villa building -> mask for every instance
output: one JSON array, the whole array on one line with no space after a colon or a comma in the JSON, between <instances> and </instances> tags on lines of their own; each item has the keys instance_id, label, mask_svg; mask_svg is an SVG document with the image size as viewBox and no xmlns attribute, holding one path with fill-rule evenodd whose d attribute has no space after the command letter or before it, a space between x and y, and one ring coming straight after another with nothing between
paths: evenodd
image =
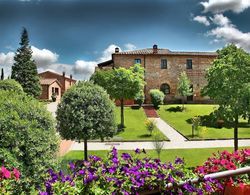
<instances>
[{"instance_id":1,"label":"villa building","mask_svg":"<svg viewBox=\"0 0 250 195\"><path fill-rule=\"evenodd\" d=\"M108 61L98 64L98 69L105 70L118 67L123 67L128 68L136 63L140 63L144 67L145 71L145 82L146 80L145 93L146 103L150 103L150 98L149 91L152 89L159 89L164 92L166 96L164 101L171 102L178 102L179 98L177 93L177 89L178 79L181 73L181 72L185 71L192 83L191 87L193 91L193 95L188 97L187 100L189 102L202 102L208 100L208 97L202 97L200 93L202 88L206 83L205 74L205 70L210 66L213 61L217 56L217 52L187 52L171 51L167 49L159 49L156 44L152 48L137 50L120 52L118 47L115 49L115 53L112 54L112 59Z\"/></svg>"},{"instance_id":2,"label":"villa building","mask_svg":"<svg viewBox=\"0 0 250 195\"><path fill-rule=\"evenodd\" d=\"M44 71L46 72L39 73L40 81L40 83L42 87L42 92L40 96L40 99L46 100L50 100L52 99L51 97L53 93L56 94L57 98L57 100L60 100L65 91L71 87L72 85L76 83L76 80L73 79L71 74L70 77L66 76L64 71L62 74L50 71Z\"/></svg>"}]
</instances>

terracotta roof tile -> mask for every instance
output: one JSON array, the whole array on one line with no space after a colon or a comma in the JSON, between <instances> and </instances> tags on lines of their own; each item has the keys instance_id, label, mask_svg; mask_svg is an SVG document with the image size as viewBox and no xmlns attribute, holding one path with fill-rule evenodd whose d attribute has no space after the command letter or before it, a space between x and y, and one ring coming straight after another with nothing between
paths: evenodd
<instances>
[{"instance_id":1,"label":"terracotta roof tile","mask_svg":"<svg viewBox=\"0 0 250 195\"><path fill-rule=\"evenodd\" d=\"M126 51L115 53L113 54L118 55L153 55L151 54L158 55L201 55L216 56L219 55L215 52L189 52L175 51L171 51L167 49L160 49L156 50L158 51L157 53L153 53L153 49L152 48L148 48L146 49L137 50L131 51Z\"/></svg>"},{"instance_id":2,"label":"terracotta roof tile","mask_svg":"<svg viewBox=\"0 0 250 195\"><path fill-rule=\"evenodd\" d=\"M55 82L56 81L58 80L56 79L50 79L40 78L40 81L41 85L49 85Z\"/></svg>"}]
</instances>

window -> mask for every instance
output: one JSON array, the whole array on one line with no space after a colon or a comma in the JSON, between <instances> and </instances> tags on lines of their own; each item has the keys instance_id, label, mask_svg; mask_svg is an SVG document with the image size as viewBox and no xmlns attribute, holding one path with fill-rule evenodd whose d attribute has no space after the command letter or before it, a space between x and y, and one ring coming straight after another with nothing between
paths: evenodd
<instances>
[{"instance_id":1,"label":"window","mask_svg":"<svg viewBox=\"0 0 250 195\"><path fill-rule=\"evenodd\" d=\"M141 64L141 59L136 59L134 60L135 64Z\"/></svg>"},{"instance_id":2,"label":"window","mask_svg":"<svg viewBox=\"0 0 250 195\"><path fill-rule=\"evenodd\" d=\"M56 92L55 91L55 88L53 86L52 88L52 93Z\"/></svg>"},{"instance_id":3,"label":"window","mask_svg":"<svg viewBox=\"0 0 250 195\"><path fill-rule=\"evenodd\" d=\"M187 59L186 66L187 69L192 69L192 59Z\"/></svg>"},{"instance_id":4,"label":"window","mask_svg":"<svg viewBox=\"0 0 250 195\"><path fill-rule=\"evenodd\" d=\"M161 69L167 69L167 59L161 59Z\"/></svg>"},{"instance_id":5,"label":"window","mask_svg":"<svg viewBox=\"0 0 250 195\"><path fill-rule=\"evenodd\" d=\"M170 94L170 86L166 83L165 83L161 85L160 89L165 95Z\"/></svg>"},{"instance_id":6,"label":"window","mask_svg":"<svg viewBox=\"0 0 250 195\"><path fill-rule=\"evenodd\" d=\"M59 88L55 88L55 94L58 95L59 95Z\"/></svg>"}]
</instances>

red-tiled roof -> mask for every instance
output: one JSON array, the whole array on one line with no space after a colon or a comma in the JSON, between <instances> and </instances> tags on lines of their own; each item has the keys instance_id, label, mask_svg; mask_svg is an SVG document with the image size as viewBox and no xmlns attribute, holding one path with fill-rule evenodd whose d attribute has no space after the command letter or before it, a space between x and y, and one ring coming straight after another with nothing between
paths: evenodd
<instances>
[{"instance_id":1,"label":"red-tiled roof","mask_svg":"<svg viewBox=\"0 0 250 195\"><path fill-rule=\"evenodd\" d=\"M60 84L57 79L52 79L40 78L40 84L43 85L50 85L55 82L57 82L60 86Z\"/></svg>"},{"instance_id":2,"label":"red-tiled roof","mask_svg":"<svg viewBox=\"0 0 250 195\"><path fill-rule=\"evenodd\" d=\"M113 64L113 60L109 60L98 64L98 67L102 67L109 66Z\"/></svg>"},{"instance_id":3,"label":"red-tiled roof","mask_svg":"<svg viewBox=\"0 0 250 195\"><path fill-rule=\"evenodd\" d=\"M37 75L43 74L47 72L60 76L64 76L63 75L53 71L49 70L42 72ZM69 76L65 75L65 78L73 81L76 82L76 80L72 78L72 80Z\"/></svg>"},{"instance_id":4,"label":"red-tiled roof","mask_svg":"<svg viewBox=\"0 0 250 195\"><path fill-rule=\"evenodd\" d=\"M219 55L215 52L189 52L175 51L171 51L167 49L157 49L157 53L154 53L152 48L148 48L146 49L137 50L131 51L126 51L114 53L116 55L153 55L151 54L158 55L195 55L216 56Z\"/></svg>"}]
</instances>

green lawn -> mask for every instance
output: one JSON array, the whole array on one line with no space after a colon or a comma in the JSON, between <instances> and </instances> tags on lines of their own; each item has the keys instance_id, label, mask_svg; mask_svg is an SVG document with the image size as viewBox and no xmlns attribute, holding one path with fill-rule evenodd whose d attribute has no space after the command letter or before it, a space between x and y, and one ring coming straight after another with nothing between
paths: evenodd
<instances>
[{"instance_id":1,"label":"green lawn","mask_svg":"<svg viewBox=\"0 0 250 195\"><path fill-rule=\"evenodd\" d=\"M233 151L233 148L208 148L206 149L176 149L162 150L161 156L161 160L164 162L173 162L176 157L180 157L184 159L188 167L193 167L198 165L202 165L206 160L209 157L214 153L225 150L232 151ZM70 161L78 160L82 160L83 158L83 151L70 151L70 152L66 154L63 158L63 162L66 163ZM105 158L107 157L107 151L89 151L89 155L96 155L100 157ZM142 154L140 155L142 158L145 157L157 158L157 153L153 150L146 150L147 154ZM130 153L134 155L134 151L126 151L122 150L124 151L118 151L119 153L120 154L124 152Z\"/></svg>"},{"instance_id":2,"label":"green lawn","mask_svg":"<svg viewBox=\"0 0 250 195\"><path fill-rule=\"evenodd\" d=\"M173 109L177 107L182 105L164 105L159 108L158 113L162 119L166 121L166 122L185 136L190 139L192 139L192 124L188 121L193 117L199 115L201 116L210 114L212 112L216 109L217 105L193 105L187 104L189 105L185 105L186 110L182 112L176 111ZM206 127L206 129L203 133L203 139L210 139L229 138L233 138L233 128L226 128L224 127L220 129L218 128L210 127ZM239 128L239 138L250 138L250 127L248 124L247 126L247 121L241 120L242 124L240 125L243 126ZM199 137L195 137L196 139Z\"/></svg>"},{"instance_id":3,"label":"green lawn","mask_svg":"<svg viewBox=\"0 0 250 195\"><path fill-rule=\"evenodd\" d=\"M125 115L124 113L125 121L125 128L123 132L121 132L112 139L114 140L125 141L138 140L142 141L143 140L153 140L155 134L159 134L162 138L162 140L167 140L167 138L157 129L153 132L152 136L149 136L149 132L147 130L145 126L145 121L147 118L142 108L138 109L132 109L129 107L125 107L124 109ZM116 123L119 124L120 122L120 107L116 107L115 113L116 119Z\"/></svg>"}]
</instances>

